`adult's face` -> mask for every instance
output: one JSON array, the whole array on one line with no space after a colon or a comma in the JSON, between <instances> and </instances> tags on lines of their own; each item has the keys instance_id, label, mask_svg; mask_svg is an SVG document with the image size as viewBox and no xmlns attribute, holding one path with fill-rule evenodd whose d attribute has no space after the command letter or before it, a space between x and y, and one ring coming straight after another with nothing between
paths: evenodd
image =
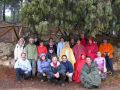
<instances>
[{"instance_id":1,"label":"adult's face","mask_svg":"<svg viewBox=\"0 0 120 90\"><path fill-rule=\"evenodd\" d=\"M64 42L64 38L61 38L60 41L63 42Z\"/></svg>"},{"instance_id":2,"label":"adult's face","mask_svg":"<svg viewBox=\"0 0 120 90\"><path fill-rule=\"evenodd\" d=\"M22 60L26 60L26 55L27 54L23 53L21 55Z\"/></svg>"},{"instance_id":3,"label":"adult's face","mask_svg":"<svg viewBox=\"0 0 120 90\"><path fill-rule=\"evenodd\" d=\"M18 42L20 46L21 46L25 43L24 38L20 38Z\"/></svg>"},{"instance_id":4,"label":"adult's face","mask_svg":"<svg viewBox=\"0 0 120 90\"><path fill-rule=\"evenodd\" d=\"M87 57L86 59L86 63L89 65L91 65L92 60L90 59L92 58Z\"/></svg>"},{"instance_id":5,"label":"adult's face","mask_svg":"<svg viewBox=\"0 0 120 90\"><path fill-rule=\"evenodd\" d=\"M74 43L75 42L74 39L71 39L71 43Z\"/></svg>"},{"instance_id":6,"label":"adult's face","mask_svg":"<svg viewBox=\"0 0 120 90\"><path fill-rule=\"evenodd\" d=\"M82 54L81 57L83 59L85 59L85 55Z\"/></svg>"},{"instance_id":7,"label":"adult's face","mask_svg":"<svg viewBox=\"0 0 120 90\"><path fill-rule=\"evenodd\" d=\"M40 46L43 46L44 45L43 42L40 42Z\"/></svg>"},{"instance_id":8,"label":"adult's face","mask_svg":"<svg viewBox=\"0 0 120 90\"><path fill-rule=\"evenodd\" d=\"M65 56L63 56L62 59L63 62L66 62L67 61L67 57Z\"/></svg>"},{"instance_id":9,"label":"adult's face","mask_svg":"<svg viewBox=\"0 0 120 90\"><path fill-rule=\"evenodd\" d=\"M30 38L29 41L30 44L33 44L34 43L34 39L32 38Z\"/></svg>"},{"instance_id":10,"label":"adult's face","mask_svg":"<svg viewBox=\"0 0 120 90\"><path fill-rule=\"evenodd\" d=\"M77 40L77 44L80 44L80 40Z\"/></svg>"},{"instance_id":11,"label":"adult's face","mask_svg":"<svg viewBox=\"0 0 120 90\"><path fill-rule=\"evenodd\" d=\"M97 52L97 56L100 57L101 57L101 52Z\"/></svg>"},{"instance_id":12,"label":"adult's face","mask_svg":"<svg viewBox=\"0 0 120 90\"><path fill-rule=\"evenodd\" d=\"M92 44L92 40L89 40L89 44Z\"/></svg>"},{"instance_id":13,"label":"adult's face","mask_svg":"<svg viewBox=\"0 0 120 90\"><path fill-rule=\"evenodd\" d=\"M103 40L103 43L106 44L107 44L107 40Z\"/></svg>"}]
</instances>

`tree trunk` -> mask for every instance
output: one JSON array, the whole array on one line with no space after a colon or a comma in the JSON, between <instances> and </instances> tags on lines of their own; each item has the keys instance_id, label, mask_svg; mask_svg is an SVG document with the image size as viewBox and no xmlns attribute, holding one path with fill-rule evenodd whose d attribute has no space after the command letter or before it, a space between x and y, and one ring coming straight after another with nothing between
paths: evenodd
<instances>
[{"instance_id":1,"label":"tree trunk","mask_svg":"<svg viewBox=\"0 0 120 90\"><path fill-rule=\"evenodd\" d=\"M3 8L3 21L6 21L5 14L5 4L6 6L5 0L4 0L3 5L4 5Z\"/></svg>"}]
</instances>

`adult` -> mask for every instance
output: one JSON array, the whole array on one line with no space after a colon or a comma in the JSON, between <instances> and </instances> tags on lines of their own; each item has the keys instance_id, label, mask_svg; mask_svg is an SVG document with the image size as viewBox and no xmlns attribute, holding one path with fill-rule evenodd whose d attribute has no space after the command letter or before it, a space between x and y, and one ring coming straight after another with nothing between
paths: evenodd
<instances>
[{"instance_id":1,"label":"adult","mask_svg":"<svg viewBox=\"0 0 120 90\"><path fill-rule=\"evenodd\" d=\"M88 43L86 47L87 52L87 56L90 56L93 61L96 57L96 53L98 52L98 47L96 43L94 43L94 42L91 37L90 39L89 37L88 42Z\"/></svg>"},{"instance_id":2,"label":"adult","mask_svg":"<svg viewBox=\"0 0 120 90\"><path fill-rule=\"evenodd\" d=\"M57 54L55 53L53 48L49 48L48 51L47 55L46 53L46 58L50 59L51 60L53 58L51 57Z\"/></svg>"},{"instance_id":3,"label":"adult","mask_svg":"<svg viewBox=\"0 0 120 90\"><path fill-rule=\"evenodd\" d=\"M82 32L81 37L81 43L85 48L86 46L86 39L84 34Z\"/></svg>"},{"instance_id":4,"label":"adult","mask_svg":"<svg viewBox=\"0 0 120 90\"><path fill-rule=\"evenodd\" d=\"M57 53L57 48L53 40L53 38L50 38L48 43L47 48L49 51L49 48L53 48L55 53Z\"/></svg>"},{"instance_id":5,"label":"adult","mask_svg":"<svg viewBox=\"0 0 120 90\"><path fill-rule=\"evenodd\" d=\"M38 78L39 78L41 82L46 81L48 78L50 65L50 60L46 58L46 54L42 53L40 56L40 60L38 60L37 65L38 74Z\"/></svg>"},{"instance_id":6,"label":"adult","mask_svg":"<svg viewBox=\"0 0 120 90\"><path fill-rule=\"evenodd\" d=\"M86 61L86 54L82 54L80 59L76 61L75 65L75 69L73 70L75 70L73 76L73 81L77 83L78 83L82 82L80 81L81 73L83 67Z\"/></svg>"},{"instance_id":7,"label":"adult","mask_svg":"<svg viewBox=\"0 0 120 90\"><path fill-rule=\"evenodd\" d=\"M103 80L106 79L107 75L106 62L105 58L101 56L101 52L97 52L97 56L94 61L95 62L96 62L98 70L99 70L99 73L101 77Z\"/></svg>"},{"instance_id":8,"label":"adult","mask_svg":"<svg viewBox=\"0 0 120 90\"><path fill-rule=\"evenodd\" d=\"M76 61L74 56L73 51L70 47L69 42L65 42L64 48L62 50L60 54L59 60L62 61L61 57L64 55L66 55L68 59L72 64L74 67L75 61Z\"/></svg>"},{"instance_id":9,"label":"adult","mask_svg":"<svg viewBox=\"0 0 120 90\"><path fill-rule=\"evenodd\" d=\"M72 50L75 45L76 44L74 38L71 38L70 41L70 48L72 48Z\"/></svg>"},{"instance_id":10,"label":"adult","mask_svg":"<svg viewBox=\"0 0 120 90\"><path fill-rule=\"evenodd\" d=\"M101 84L101 78L99 74L99 72L97 68L96 63L92 61L90 57L86 57L86 62L82 70L81 76L80 80L81 78L81 82L85 88L91 89L94 88L99 88Z\"/></svg>"},{"instance_id":11,"label":"adult","mask_svg":"<svg viewBox=\"0 0 120 90\"><path fill-rule=\"evenodd\" d=\"M77 43L74 47L73 49L74 55L76 60L79 60L81 57L82 53L86 53L86 49L80 42L80 38L79 40L78 38Z\"/></svg>"},{"instance_id":12,"label":"adult","mask_svg":"<svg viewBox=\"0 0 120 90\"><path fill-rule=\"evenodd\" d=\"M29 44L25 47L26 55L27 53L27 58L30 62L32 67L32 77L34 77L36 73L36 62L38 57L37 52L37 48L35 44L34 46L34 40L31 36L29 39Z\"/></svg>"},{"instance_id":13,"label":"adult","mask_svg":"<svg viewBox=\"0 0 120 90\"><path fill-rule=\"evenodd\" d=\"M112 72L112 75L114 75L113 62L112 64L113 52L114 50L112 44L110 43L108 43L107 39L104 39L102 44L100 44L99 50L105 58L106 60L106 64L107 70L108 72Z\"/></svg>"},{"instance_id":14,"label":"adult","mask_svg":"<svg viewBox=\"0 0 120 90\"><path fill-rule=\"evenodd\" d=\"M59 84L63 86L64 86L65 78L65 69L64 65L59 62L57 58L57 56L53 56L52 58L52 62L50 64L50 71L49 75L50 79L50 82L55 84Z\"/></svg>"},{"instance_id":15,"label":"adult","mask_svg":"<svg viewBox=\"0 0 120 90\"><path fill-rule=\"evenodd\" d=\"M23 75L25 80L30 78L31 74L31 70L32 70L30 62L26 59L26 53L21 53L21 58L19 58L16 62L14 67L16 71L16 78L19 84L20 82L21 84L21 75L22 77Z\"/></svg>"},{"instance_id":16,"label":"adult","mask_svg":"<svg viewBox=\"0 0 120 90\"><path fill-rule=\"evenodd\" d=\"M24 52L25 41L24 38L20 38L18 42L15 47L14 52L14 60L16 61L21 58L21 53Z\"/></svg>"},{"instance_id":17,"label":"adult","mask_svg":"<svg viewBox=\"0 0 120 90\"><path fill-rule=\"evenodd\" d=\"M57 46L57 56L59 57L61 52L64 47L65 41L64 43L64 38L62 37L61 36L60 41Z\"/></svg>"},{"instance_id":18,"label":"adult","mask_svg":"<svg viewBox=\"0 0 120 90\"><path fill-rule=\"evenodd\" d=\"M72 63L68 60L66 55L63 55L62 58L61 64L63 64L65 68L66 72L65 71L66 75L66 80L67 78L70 83L72 80L73 72L73 68Z\"/></svg>"}]
</instances>

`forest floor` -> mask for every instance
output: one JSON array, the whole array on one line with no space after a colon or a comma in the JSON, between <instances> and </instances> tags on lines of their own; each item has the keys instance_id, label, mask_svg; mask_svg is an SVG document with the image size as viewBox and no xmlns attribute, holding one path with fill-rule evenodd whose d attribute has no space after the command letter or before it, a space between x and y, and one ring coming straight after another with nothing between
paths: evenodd
<instances>
[{"instance_id":1,"label":"forest floor","mask_svg":"<svg viewBox=\"0 0 120 90\"><path fill-rule=\"evenodd\" d=\"M77 84L73 82L69 83L65 83L65 86L64 87L51 84L52 83L44 82L40 82L37 78L37 76L35 79L31 80L26 80L28 81L23 80L21 84L18 84L16 81L15 77L15 73L14 69L6 67L0 66L0 90L87 90L83 88L81 84ZM96 89L99 90L120 90L120 72L116 72L115 76L114 77L110 76L106 79L108 80L103 81L101 86L100 89Z\"/></svg>"}]
</instances>

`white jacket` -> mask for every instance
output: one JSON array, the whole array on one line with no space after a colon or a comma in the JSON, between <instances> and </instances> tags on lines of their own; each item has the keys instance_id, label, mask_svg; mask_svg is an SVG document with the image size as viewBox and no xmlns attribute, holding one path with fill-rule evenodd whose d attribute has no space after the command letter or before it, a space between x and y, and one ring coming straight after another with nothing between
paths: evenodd
<instances>
[{"instance_id":1,"label":"white jacket","mask_svg":"<svg viewBox=\"0 0 120 90\"><path fill-rule=\"evenodd\" d=\"M19 44L16 44L16 46L14 50L14 59L17 60L21 58L21 53L25 51L24 46L20 46Z\"/></svg>"},{"instance_id":2,"label":"white jacket","mask_svg":"<svg viewBox=\"0 0 120 90\"><path fill-rule=\"evenodd\" d=\"M32 69L30 62L26 59L27 60L18 59L15 63L14 68L16 68L14 69L19 68L25 71L31 71Z\"/></svg>"}]
</instances>

